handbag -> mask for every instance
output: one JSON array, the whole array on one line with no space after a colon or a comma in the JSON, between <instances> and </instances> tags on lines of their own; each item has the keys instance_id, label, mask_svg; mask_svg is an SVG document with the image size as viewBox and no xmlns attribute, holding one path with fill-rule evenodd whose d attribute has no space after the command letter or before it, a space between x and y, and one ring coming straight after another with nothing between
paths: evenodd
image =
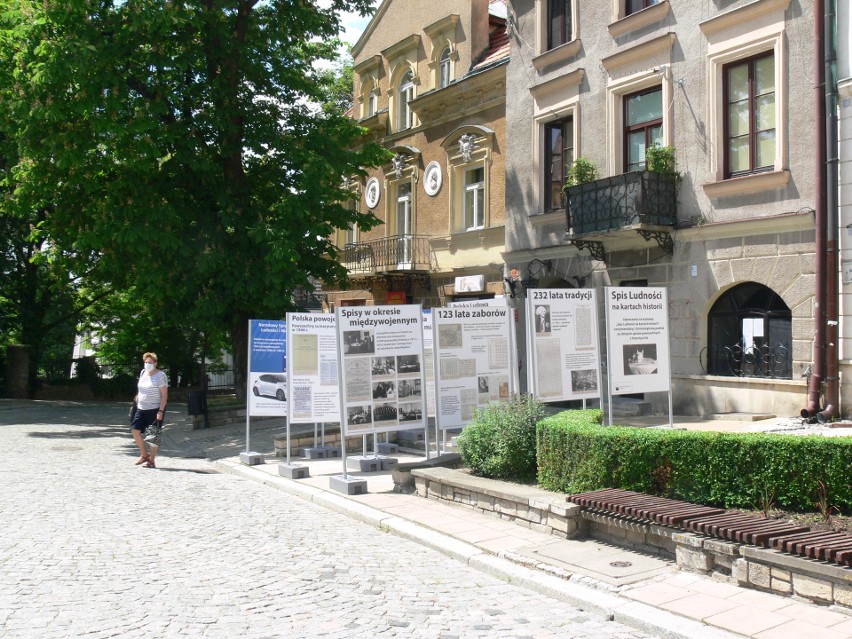
<instances>
[{"instance_id":1,"label":"handbag","mask_svg":"<svg viewBox=\"0 0 852 639\"><path fill-rule=\"evenodd\" d=\"M135 415L137 411L137 403L135 399L134 400L130 409L129 414L129 418L131 425L132 423Z\"/></svg>"},{"instance_id":2,"label":"handbag","mask_svg":"<svg viewBox=\"0 0 852 639\"><path fill-rule=\"evenodd\" d=\"M159 446L160 444L161 436L163 428L163 424L161 420L157 420L145 428L143 435L144 441L154 446Z\"/></svg>"}]
</instances>

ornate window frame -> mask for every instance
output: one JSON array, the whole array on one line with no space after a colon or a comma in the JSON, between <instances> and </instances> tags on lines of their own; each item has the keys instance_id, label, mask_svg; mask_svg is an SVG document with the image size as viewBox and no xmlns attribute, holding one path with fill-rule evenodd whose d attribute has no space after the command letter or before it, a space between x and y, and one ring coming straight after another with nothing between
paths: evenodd
<instances>
[{"instance_id":1,"label":"ornate window frame","mask_svg":"<svg viewBox=\"0 0 852 639\"><path fill-rule=\"evenodd\" d=\"M407 145L398 145L389 149L393 155L390 163L384 168L385 216L386 236L390 237L403 234L412 235L416 233L417 221L417 185L420 175L421 152L417 148ZM397 207L401 185L409 185L411 227L407 233L400 233L397 222Z\"/></svg>"},{"instance_id":2,"label":"ornate window frame","mask_svg":"<svg viewBox=\"0 0 852 639\"><path fill-rule=\"evenodd\" d=\"M457 14L451 14L424 28L424 32L429 40L431 48L428 64L430 71L432 89L439 89L449 85L455 80L458 62L459 60L457 27L461 17ZM449 66L447 84L442 84L442 56L449 51L445 64Z\"/></svg>"},{"instance_id":3,"label":"ornate window frame","mask_svg":"<svg viewBox=\"0 0 852 639\"><path fill-rule=\"evenodd\" d=\"M418 34L414 34L383 50L382 57L387 61L390 72L390 80L388 92L390 121L392 131L397 132L415 128L419 123L416 113L410 112L409 126L404 128L400 126L402 114L400 101L401 91L401 84L407 73L411 72L411 80L412 84L410 102L417 97L418 87L421 83L417 65L421 39Z\"/></svg>"},{"instance_id":4,"label":"ornate window frame","mask_svg":"<svg viewBox=\"0 0 852 639\"><path fill-rule=\"evenodd\" d=\"M479 125L463 125L452 132L440 143L447 155L447 178L449 193L449 217L448 221L450 234L472 231L477 231L490 226L491 167L495 134L493 130ZM465 223L465 194L466 184L465 179L467 172L478 168L483 168L483 199L482 226L468 228Z\"/></svg>"}]
</instances>

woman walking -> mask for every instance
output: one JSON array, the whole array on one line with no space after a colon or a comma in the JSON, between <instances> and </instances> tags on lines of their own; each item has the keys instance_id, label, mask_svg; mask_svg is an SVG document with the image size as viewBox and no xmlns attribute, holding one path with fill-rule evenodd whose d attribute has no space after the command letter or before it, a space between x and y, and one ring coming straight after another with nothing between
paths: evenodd
<instances>
[{"instance_id":1,"label":"woman walking","mask_svg":"<svg viewBox=\"0 0 852 639\"><path fill-rule=\"evenodd\" d=\"M150 443L150 452L146 451L145 442L142 435L146 428L157 421L163 421L168 395L168 380L166 374L157 368L157 354L147 351L143 356L144 369L140 375L137 387L137 394L135 399L137 408L131 422L131 432L135 442L140 451L140 456L135 465L145 464L146 468L155 468L155 461L158 445Z\"/></svg>"}]
</instances>

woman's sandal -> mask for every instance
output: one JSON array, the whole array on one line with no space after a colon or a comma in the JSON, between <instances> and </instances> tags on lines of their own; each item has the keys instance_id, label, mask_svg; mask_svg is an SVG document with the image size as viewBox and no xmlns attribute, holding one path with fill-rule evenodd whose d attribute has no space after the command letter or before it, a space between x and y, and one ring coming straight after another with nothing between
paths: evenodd
<instances>
[{"instance_id":1,"label":"woman's sandal","mask_svg":"<svg viewBox=\"0 0 852 639\"><path fill-rule=\"evenodd\" d=\"M149 457L146 455L142 455L136 463L135 461L135 465L140 465L144 463L149 462Z\"/></svg>"},{"instance_id":2,"label":"woman's sandal","mask_svg":"<svg viewBox=\"0 0 852 639\"><path fill-rule=\"evenodd\" d=\"M148 468L156 468L154 461L148 459L146 464L145 467Z\"/></svg>"}]
</instances>

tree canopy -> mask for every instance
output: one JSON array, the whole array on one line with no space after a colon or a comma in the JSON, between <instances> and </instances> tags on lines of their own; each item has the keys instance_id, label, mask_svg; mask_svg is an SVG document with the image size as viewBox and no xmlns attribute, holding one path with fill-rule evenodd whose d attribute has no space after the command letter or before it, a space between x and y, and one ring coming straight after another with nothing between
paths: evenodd
<instances>
[{"instance_id":1,"label":"tree canopy","mask_svg":"<svg viewBox=\"0 0 852 639\"><path fill-rule=\"evenodd\" d=\"M13 200L17 211L43 211L39 229L55 245L84 263L90 283L120 291L132 287L153 321L167 325L187 325L206 335L230 334L239 389L244 388L247 319L280 317L291 308L291 292L314 277L326 280L345 279L345 271L336 260L335 230L356 223L367 229L379 221L344 205L349 195L343 180L383 161L385 152L378 146L363 143L363 131L339 110L313 106L334 101L317 61L335 59L341 10L368 12L370 0L330 0L322 5L310 0L7 0L0 18L0 120L16 151ZM157 348L150 335L139 334L139 351Z\"/></svg>"}]
</instances>

